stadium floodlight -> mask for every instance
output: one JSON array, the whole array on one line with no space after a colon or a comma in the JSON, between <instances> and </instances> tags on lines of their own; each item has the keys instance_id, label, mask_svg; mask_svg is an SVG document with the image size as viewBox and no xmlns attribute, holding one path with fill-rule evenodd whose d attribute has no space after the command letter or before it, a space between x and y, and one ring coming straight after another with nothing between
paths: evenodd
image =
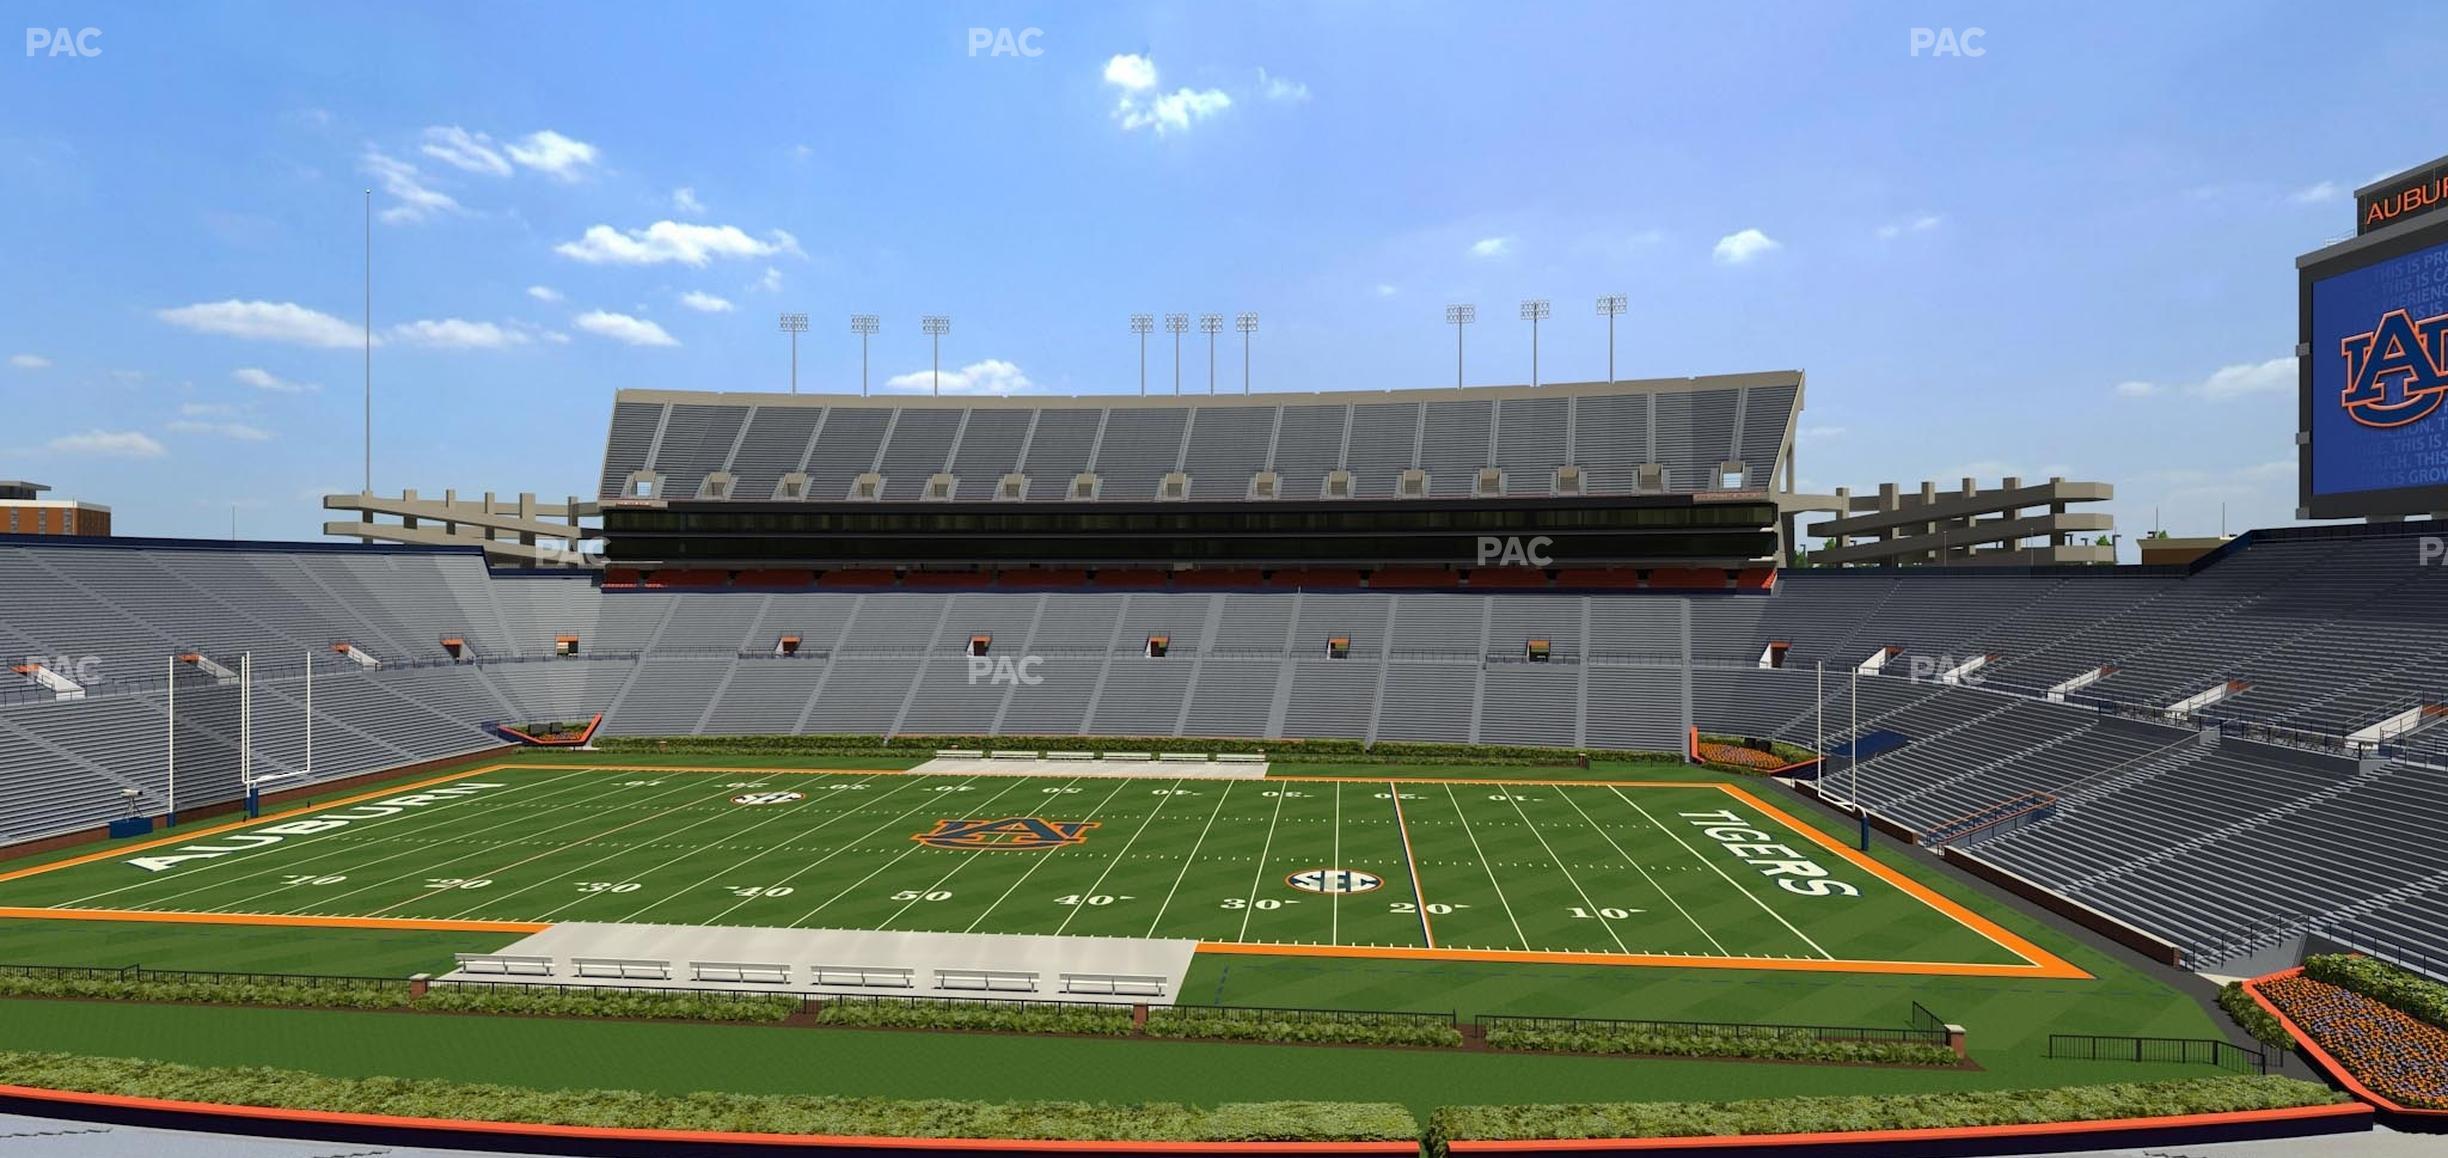
<instances>
[{"instance_id":1,"label":"stadium floodlight","mask_svg":"<svg viewBox=\"0 0 2448 1158\"><path fill-rule=\"evenodd\" d=\"M1456 327L1457 343L1457 388L1464 384L1463 361L1463 328L1476 321L1475 304L1449 304L1445 310L1445 321Z\"/></svg>"},{"instance_id":2,"label":"stadium floodlight","mask_svg":"<svg viewBox=\"0 0 2448 1158\"><path fill-rule=\"evenodd\" d=\"M790 334L791 359L790 392L795 394L797 390L796 369L796 347L798 334L807 332L809 328L809 315L803 312L787 312L779 314L779 330Z\"/></svg>"},{"instance_id":3,"label":"stadium floodlight","mask_svg":"<svg viewBox=\"0 0 2448 1158\"><path fill-rule=\"evenodd\" d=\"M1209 313L1199 316L1199 330L1208 337L1209 351L1209 392L1212 396L1216 391L1215 358L1215 337L1222 331L1223 319L1220 314Z\"/></svg>"},{"instance_id":4,"label":"stadium floodlight","mask_svg":"<svg viewBox=\"0 0 2448 1158\"><path fill-rule=\"evenodd\" d=\"M1520 318L1532 324L1532 371L1529 384L1535 388L1539 383L1539 323L1551 315L1551 306L1548 299L1527 299L1520 303Z\"/></svg>"},{"instance_id":5,"label":"stadium floodlight","mask_svg":"<svg viewBox=\"0 0 2448 1158\"><path fill-rule=\"evenodd\" d=\"M868 393L869 385L868 369L869 365L868 352L870 337L879 331L880 319L878 315L870 314L853 314L850 318L851 330L861 337L862 373L862 397Z\"/></svg>"},{"instance_id":6,"label":"stadium floodlight","mask_svg":"<svg viewBox=\"0 0 2448 1158\"><path fill-rule=\"evenodd\" d=\"M1184 313L1168 313L1164 319L1164 329L1174 337L1174 394L1178 396L1181 392L1180 357L1182 335L1189 327L1189 316Z\"/></svg>"},{"instance_id":7,"label":"stadium floodlight","mask_svg":"<svg viewBox=\"0 0 2448 1158\"><path fill-rule=\"evenodd\" d=\"M1258 328L1259 319L1257 313L1244 311L1237 314L1235 322L1236 328L1244 338L1244 394L1250 393L1250 337Z\"/></svg>"},{"instance_id":8,"label":"stadium floodlight","mask_svg":"<svg viewBox=\"0 0 2448 1158\"><path fill-rule=\"evenodd\" d=\"M1146 396L1146 352L1147 336L1154 330L1154 315L1143 313L1132 313L1130 317L1130 331L1139 337L1139 394Z\"/></svg>"},{"instance_id":9,"label":"stadium floodlight","mask_svg":"<svg viewBox=\"0 0 2448 1158\"><path fill-rule=\"evenodd\" d=\"M1599 296L1596 300L1596 313L1607 318L1608 342L1608 379L1610 383L1616 381L1615 364L1615 319L1627 311L1628 304L1626 295L1618 293Z\"/></svg>"},{"instance_id":10,"label":"stadium floodlight","mask_svg":"<svg viewBox=\"0 0 2448 1158\"><path fill-rule=\"evenodd\" d=\"M940 337L949 332L951 319L944 315L923 315L922 320L922 331L930 337L933 349L931 394L940 395Z\"/></svg>"}]
</instances>

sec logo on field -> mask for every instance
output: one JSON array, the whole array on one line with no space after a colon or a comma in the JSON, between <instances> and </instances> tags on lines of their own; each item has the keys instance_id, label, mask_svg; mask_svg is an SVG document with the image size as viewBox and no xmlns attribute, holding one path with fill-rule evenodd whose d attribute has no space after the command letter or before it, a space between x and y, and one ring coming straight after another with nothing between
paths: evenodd
<instances>
[{"instance_id":1,"label":"sec logo on field","mask_svg":"<svg viewBox=\"0 0 2448 1158\"><path fill-rule=\"evenodd\" d=\"M1335 868L1318 868L1295 873L1285 878L1287 884L1296 889L1320 894L1335 895L1364 893L1383 887L1383 878L1364 871Z\"/></svg>"},{"instance_id":2,"label":"sec logo on field","mask_svg":"<svg viewBox=\"0 0 2448 1158\"><path fill-rule=\"evenodd\" d=\"M766 791L745 793L735 796L730 801L736 805L774 805L792 803L807 799L803 793L795 791Z\"/></svg>"}]
</instances>

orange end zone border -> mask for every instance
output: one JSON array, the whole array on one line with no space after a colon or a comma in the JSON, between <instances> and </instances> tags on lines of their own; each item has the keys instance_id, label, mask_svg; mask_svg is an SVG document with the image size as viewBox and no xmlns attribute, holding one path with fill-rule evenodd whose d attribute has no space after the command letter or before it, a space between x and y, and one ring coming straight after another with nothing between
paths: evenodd
<instances>
[{"instance_id":1,"label":"orange end zone border","mask_svg":"<svg viewBox=\"0 0 2448 1158\"><path fill-rule=\"evenodd\" d=\"M1703 781L1581 780L1404 777L1402 784L1640 788L1718 789L2024 959L2024 965L1548 951L1474 950L1199 941L1200 952L1270 956L1303 956L1518 964L1629 965L1811 972L2089 980L2093 975L1733 784ZM496 763L217 826L0 873L0 883L228 832L506 770L550 769L608 773L663 772L831 776L919 775L912 769L786 769L701 766L519 762ZM379 929L534 934L552 927L549 923L207 913L154 910L67 909L0 907L0 918L56 919L315 928ZM1385 778L1340 776L1267 777L1285 782L1382 784Z\"/></svg>"}]
</instances>

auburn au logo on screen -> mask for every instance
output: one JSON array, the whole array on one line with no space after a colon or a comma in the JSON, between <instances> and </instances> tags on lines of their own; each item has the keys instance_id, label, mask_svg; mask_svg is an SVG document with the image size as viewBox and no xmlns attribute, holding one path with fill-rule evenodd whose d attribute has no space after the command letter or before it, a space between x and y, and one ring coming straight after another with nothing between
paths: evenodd
<instances>
[{"instance_id":1,"label":"auburn au logo on screen","mask_svg":"<svg viewBox=\"0 0 2448 1158\"><path fill-rule=\"evenodd\" d=\"M1040 850L1084 843L1087 831L1097 826L1096 822L1071 822L1049 821L1034 817L1012 817L992 820L937 820L934 830L914 835L911 839L931 847L961 850Z\"/></svg>"},{"instance_id":2,"label":"auburn au logo on screen","mask_svg":"<svg viewBox=\"0 0 2448 1158\"><path fill-rule=\"evenodd\" d=\"M2371 331L2346 337L2340 343L2346 363L2346 384L2341 394L2341 406L2356 423L2375 428L2402 427L2431 415L2448 395L2448 313L2413 321L2406 309L2387 312Z\"/></svg>"}]
</instances>

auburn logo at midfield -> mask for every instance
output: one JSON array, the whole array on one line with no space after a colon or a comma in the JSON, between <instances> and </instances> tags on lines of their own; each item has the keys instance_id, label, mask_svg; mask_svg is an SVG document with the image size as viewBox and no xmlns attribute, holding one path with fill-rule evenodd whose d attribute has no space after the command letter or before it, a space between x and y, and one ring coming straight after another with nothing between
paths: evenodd
<instances>
[{"instance_id":1,"label":"auburn logo at midfield","mask_svg":"<svg viewBox=\"0 0 2448 1158\"><path fill-rule=\"evenodd\" d=\"M2384 315L2373 330L2341 339L2341 352L2346 362L2346 383L2339 401L2351 419L2368 427L2393 428L2419 421L2434 412L2448 393L2448 313L2414 321L2403 308Z\"/></svg>"},{"instance_id":2,"label":"auburn logo at midfield","mask_svg":"<svg viewBox=\"0 0 2448 1158\"><path fill-rule=\"evenodd\" d=\"M912 840L932 847L961 850L1039 850L1083 843L1088 830L1098 827L1095 821L1069 822L1049 821L1035 817L1012 817L992 820L938 820L933 831L913 835Z\"/></svg>"}]
</instances>

